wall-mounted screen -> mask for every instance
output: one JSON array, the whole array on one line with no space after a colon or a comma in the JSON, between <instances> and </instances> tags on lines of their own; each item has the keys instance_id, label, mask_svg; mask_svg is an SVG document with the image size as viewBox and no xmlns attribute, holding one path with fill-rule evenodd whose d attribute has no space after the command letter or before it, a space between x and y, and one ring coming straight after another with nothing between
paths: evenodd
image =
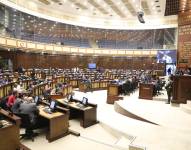
<instances>
[{"instance_id":1,"label":"wall-mounted screen","mask_svg":"<svg viewBox=\"0 0 191 150\"><path fill-rule=\"evenodd\" d=\"M157 63L168 63L166 64L172 63L176 63L176 50L159 50L157 54Z\"/></svg>"},{"instance_id":2,"label":"wall-mounted screen","mask_svg":"<svg viewBox=\"0 0 191 150\"><path fill-rule=\"evenodd\" d=\"M96 64L94 63L89 63L88 66L89 69L96 69Z\"/></svg>"}]
</instances>

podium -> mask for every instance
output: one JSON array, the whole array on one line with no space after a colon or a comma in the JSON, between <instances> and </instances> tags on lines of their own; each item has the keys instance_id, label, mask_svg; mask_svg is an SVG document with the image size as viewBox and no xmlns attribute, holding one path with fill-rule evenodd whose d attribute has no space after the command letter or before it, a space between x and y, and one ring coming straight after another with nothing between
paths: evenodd
<instances>
[{"instance_id":1,"label":"podium","mask_svg":"<svg viewBox=\"0 0 191 150\"><path fill-rule=\"evenodd\" d=\"M110 104L114 104L115 101L121 100L124 98L120 97L119 96L119 85L117 84L109 84L108 86L107 99L107 103Z\"/></svg>"},{"instance_id":2,"label":"podium","mask_svg":"<svg viewBox=\"0 0 191 150\"><path fill-rule=\"evenodd\" d=\"M172 103L187 103L187 100L191 100L191 76L187 75L188 76L174 76L173 79L173 94Z\"/></svg>"},{"instance_id":3,"label":"podium","mask_svg":"<svg viewBox=\"0 0 191 150\"><path fill-rule=\"evenodd\" d=\"M140 83L139 86L139 98L142 99L152 100L153 98L153 93L154 85L151 83Z\"/></svg>"}]
</instances>

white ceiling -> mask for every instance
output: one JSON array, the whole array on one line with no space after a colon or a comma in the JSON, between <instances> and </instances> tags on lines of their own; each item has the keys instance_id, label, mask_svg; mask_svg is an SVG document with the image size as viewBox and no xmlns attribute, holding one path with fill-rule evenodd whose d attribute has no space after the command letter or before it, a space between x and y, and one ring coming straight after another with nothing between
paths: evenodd
<instances>
[{"instance_id":1,"label":"white ceiling","mask_svg":"<svg viewBox=\"0 0 191 150\"><path fill-rule=\"evenodd\" d=\"M136 13L142 9L145 13L146 16L150 16L155 17L157 16L164 17L164 15L166 0L29 0L27 1L31 1L39 6L48 8L49 9L63 12L65 14L75 15L79 16L83 16L101 18L114 19L112 18L122 19L120 18L127 19L131 19L136 18Z\"/></svg>"},{"instance_id":2,"label":"white ceiling","mask_svg":"<svg viewBox=\"0 0 191 150\"><path fill-rule=\"evenodd\" d=\"M26 0L0 0L4 4L15 8L30 14L34 15L51 20L75 25L91 27L100 28L125 29L145 29L175 27L177 26L177 16L171 16L165 17L164 14L165 10L166 0ZM144 25L138 22L137 16L137 12L141 10L145 13L144 18L146 22Z\"/></svg>"}]
</instances>

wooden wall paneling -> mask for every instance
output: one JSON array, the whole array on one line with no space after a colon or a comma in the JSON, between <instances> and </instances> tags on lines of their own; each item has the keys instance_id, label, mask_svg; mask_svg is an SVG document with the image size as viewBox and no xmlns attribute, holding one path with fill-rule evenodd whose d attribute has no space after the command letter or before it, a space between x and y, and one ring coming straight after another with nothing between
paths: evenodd
<instances>
[{"instance_id":1,"label":"wooden wall paneling","mask_svg":"<svg viewBox=\"0 0 191 150\"><path fill-rule=\"evenodd\" d=\"M96 63L98 67L101 67L111 69L151 69L160 70L165 68L165 65L156 63L156 58L154 57L121 57L117 56L113 57L114 56L96 56L76 55L52 55L32 53L26 53L18 51L0 51L0 55L4 58L11 59L13 63L14 69L19 68L17 67L22 66L25 68L51 68L49 67L56 68L71 68L76 67L83 68L87 68L89 62L90 63Z\"/></svg>"}]
</instances>

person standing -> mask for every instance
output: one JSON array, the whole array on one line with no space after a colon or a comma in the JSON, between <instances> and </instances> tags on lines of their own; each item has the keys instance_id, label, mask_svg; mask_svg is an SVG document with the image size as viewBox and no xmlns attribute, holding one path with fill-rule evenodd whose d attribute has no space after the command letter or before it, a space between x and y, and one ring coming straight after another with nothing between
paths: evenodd
<instances>
[{"instance_id":1,"label":"person standing","mask_svg":"<svg viewBox=\"0 0 191 150\"><path fill-rule=\"evenodd\" d=\"M171 75L172 68L170 66L167 70L168 75Z\"/></svg>"},{"instance_id":2,"label":"person standing","mask_svg":"<svg viewBox=\"0 0 191 150\"><path fill-rule=\"evenodd\" d=\"M173 86L173 77L171 74L171 77L170 75L167 83L165 87L166 91L167 91L168 101L167 100L166 104L170 104L171 96L172 98Z\"/></svg>"}]
</instances>

